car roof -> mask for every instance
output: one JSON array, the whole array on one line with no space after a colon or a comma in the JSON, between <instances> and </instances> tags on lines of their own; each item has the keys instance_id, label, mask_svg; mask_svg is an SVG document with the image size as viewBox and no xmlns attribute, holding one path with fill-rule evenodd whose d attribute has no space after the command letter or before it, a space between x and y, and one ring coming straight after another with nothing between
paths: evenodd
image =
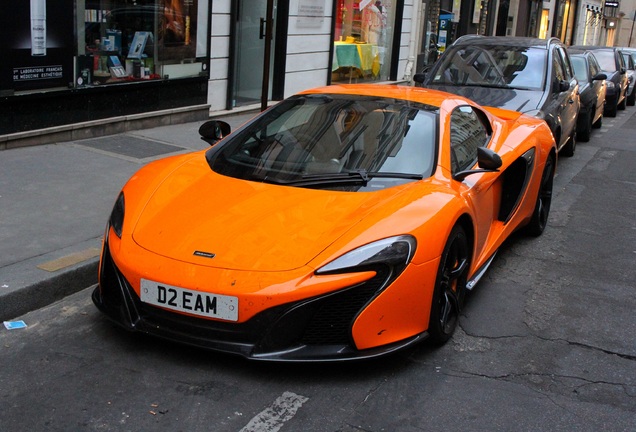
<instances>
[{"instance_id":1,"label":"car roof","mask_svg":"<svg viewBox=\"0 0 636 432\"><path fill-rule=\"evenodd\" d=\"M546 49L552 44L563 44L558 38L552 38L544 39L532 37L512 37L494 36L472 35L463 35L452 44L456 45L485 44L483 45L494 44L515 47L534 47Z\"/></svg>"},{"instance_id":2,"label":"car roof","mask_svg":"<svg viewBox=\"0 0 636 432\"><path fill-rule=\"evenodd\" d=\"M297 94L330 94L353 95L365 95L369 96L390 98L420 103L439 108L445 100L450 99L467 102L467 99L459 95L447 93L437 90L420 87L393 85L361 84L339 84L320 87L306 90Z\"/></svg>"}]
</instances>

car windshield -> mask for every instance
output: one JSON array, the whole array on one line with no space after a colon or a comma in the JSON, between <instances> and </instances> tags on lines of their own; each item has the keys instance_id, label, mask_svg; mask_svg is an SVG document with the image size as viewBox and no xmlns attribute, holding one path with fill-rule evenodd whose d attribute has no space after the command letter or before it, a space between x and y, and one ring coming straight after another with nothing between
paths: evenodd
<instances>
[{"instance_id":1,"label":"car windshield","mask_svg":"<svg viewBox=\"0 0 636 432\"><path fill-rule=\"evenodd\" d=\"M212 169L219 174L247 180L292 186L351 191L376 190L432 176L437 150L438 108L401 100L363 96L341 95L300 95L285 100L240 129L229 139L208 151L206 157Z\"/></svg>"},{"instance_id":2,"label":"car windshield","mask_svg":"<svg viewBox=\"0 0 636 432\"><path fill-rule=\"evenodd\" d=\"M595 50L594 54L602 70L606 72L616 72L617 69L615 56L613 51L609 50Z\"/></svg>"},{"instance_id":3,"label":"car windshield","mask_svg":"<svg viewBox=\"0 0 636 432\"><path fill-rule=\"evenodd\" d=\"M585 82L589 82L588 71L587 66L584 57L574 55L570 57L571 61L574 71L575 77L580 81Z\"/></svg>"},{"instance_id":4,"label":"car windshield","mask_svg":"<svg viewBox=\"0 0 636 432\"><path fill-rule=\"evenodd\" d=\"M444 84L468 86L482 86L502 88L529 89L535 90L543 88L547 65L547 50L538 48L498 45L480 45L472 44L451 47L450 52L444 55L444 60L435 71L432 82L436 84Z\"/></svg>"}]
</instances>

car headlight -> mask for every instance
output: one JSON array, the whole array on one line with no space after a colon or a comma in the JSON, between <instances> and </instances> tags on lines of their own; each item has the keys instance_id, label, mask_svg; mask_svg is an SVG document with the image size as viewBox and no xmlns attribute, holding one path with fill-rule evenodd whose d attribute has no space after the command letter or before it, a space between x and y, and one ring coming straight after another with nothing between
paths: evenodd
<instances>
[{"instance_id":1,"label":"car headlight","mask_svg":"<svg viewBox=\"0 0 636 432\"><path fill-rule=\"evenodd\" d=\"M607 87L608 88L613 88L615 87L615 83L611 81L606 81Z\"/></svg>"},{"instance_id":2,"label":"car headlight","mask_svg":"<svg viewBox=\"0 0 636 432\"><path fill-rule=\"evenodd\" d=\"M392 277L391 279L400 274L406 267L414 255L417 243L414 237L407 235L402 235L381 240L362 246L343 255L314 272L319 275L356 272L372 270L381 266L386 266L390 268Z\"/></svg>"},{"instance_id":3,"label":"car headlight","mask_svg":"<svg viewBox=\"0 0 636 432\"><path fill-rule=\"evenodd\" d=\"M122 191L118 197L115 203L112 211L110 217L109 222L117 236L121 238L122 234L124 218L124 210L125 212L124 203L124 195Z\"/></svg>"}]
</instances>

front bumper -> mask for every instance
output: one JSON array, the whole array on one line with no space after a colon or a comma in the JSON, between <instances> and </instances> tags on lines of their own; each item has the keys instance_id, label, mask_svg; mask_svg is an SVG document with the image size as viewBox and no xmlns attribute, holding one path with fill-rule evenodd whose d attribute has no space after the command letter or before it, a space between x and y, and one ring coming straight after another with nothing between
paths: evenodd
<instances>
[{"instance_id":1,"label":"front bumper","mask_svg":"<svg viewBox=\"0 0 636 432\"><path fill-rule=\"evenodd\" d=\"M211 350L239 355L253 360L310 362L351 360L378 357L401 349L427 338L426 332L384 346L362 350L356 349L351 335L354 322L359 313L377 294L384 283L385 275L380 274L367 281L336 292L273 307L257 314L246 322L232 323L211 320L179 314L141 302L137 294L113 261L106 240L101 261L99 284L93 293L92 299L96 306L117 324L131 331L137 331L162 338Z\"/></svg>"}]
</instances>

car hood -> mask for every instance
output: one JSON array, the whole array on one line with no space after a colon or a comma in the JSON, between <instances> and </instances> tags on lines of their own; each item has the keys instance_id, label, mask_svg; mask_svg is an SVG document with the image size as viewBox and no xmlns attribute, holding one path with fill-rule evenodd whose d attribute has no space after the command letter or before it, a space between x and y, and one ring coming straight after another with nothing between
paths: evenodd
<instances>
[{"instance_id":1,"label":"car hood","mask_svg":"<svg viewBox=\"0 0 636 432\"><path fill-rule=\"evenodd\" d=\"M400 187L373 192L339 192L273 185L236 179L216 174L204 163L189 161L165 178L150 197L137 218L133 231L133 239L141 247L164 257L205 266L237 270L264 271L285 271L302 267L379 206L396 198Z\"/></svg>"},{"instance_id":2,"label":"car hood","mask_svg":"<svg viewBox=\"0 0 636 432\"><path fill-rule=\"evenodd\" d=\"M434 85L427 85L427 87L459 95L472 100L483 106L490 106L525 113L540 109L543 93L538 90L530 90L508 89L486 87L472 86Z\"/></svg>"}]
</instances>

